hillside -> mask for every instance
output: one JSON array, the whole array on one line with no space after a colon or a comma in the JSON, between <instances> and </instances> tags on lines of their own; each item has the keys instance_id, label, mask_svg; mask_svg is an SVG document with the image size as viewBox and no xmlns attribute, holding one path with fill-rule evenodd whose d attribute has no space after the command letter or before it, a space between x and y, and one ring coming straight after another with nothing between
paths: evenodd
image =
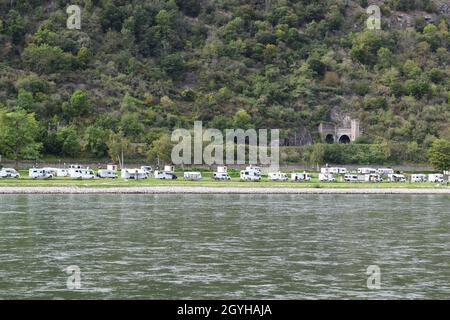
<instances>
[{"instance_id":1,"label":"hillside","mask_svg":"<svg viewBox=\"0 0 450 320\"><path fill-rule=\"evenodd\" d=\"M126 149L127 156L145 156L163 159L172 128L192 128L194 120L202 120L207 128L280 128L284 144L299 147L283 150L282 160L297 162L425 162L426 151L435 139L450 140L450 41L448 9L438 1L391 0L386 1L240 0L146 0L134 1L116 0L52 1L0 0L0 134L0 153L11 159L50 156L103 158L117 155L119 146ZM338 123L345 115L360 120L364 134L354 145L307 146L319 142L318 126L320 122ZM382 30L366 30L366 6L377 3L382 11ZM81 30L68 30L66 7L77 3L82 9ZM8 128L14 117L24 123L24 131ZM20 136L21 147L11 142L12 136Z\"/></svg>"}]
</instances>

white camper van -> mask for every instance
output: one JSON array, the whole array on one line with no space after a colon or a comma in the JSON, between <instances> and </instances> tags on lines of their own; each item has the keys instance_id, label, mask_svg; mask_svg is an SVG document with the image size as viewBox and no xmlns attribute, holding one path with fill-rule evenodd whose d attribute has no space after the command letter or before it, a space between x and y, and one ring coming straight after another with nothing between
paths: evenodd
<instances>
[{"instance_id":1,"label":"white camper van","mask_svg":"<svg viewBox=\"0 0 450 320\"><path fill-rule=\"evenodd\" d=\"M411 182L427 182L427 176L424 174L413 174L411 177Z\"/></svg>"},{"instance_id":2,"label":"white camper van","mask_svg":"<svg viewBox=\"0 0 450 320\"><path fill-rule=\"evenodd\" d=\"M438 183L443 183L444 181L444 175L442 174L429 174L428 176L428 180L429 182Z\"/></svg>"},{"instance_id":3,"label":"white camper van","mask_svg":"<svg viewBox=\"0 0 450 320\"><path fill-rule=\"evenodd\" d=\"M259 172L254 170L242 170L240 173L240 179L244 181L261 181L261 177Z\"/></svg>"},{"instance_id":4,"label":"white camper van","mask_svg":"<svg viewBox=\"0 0 450 320\"><path fill-rule=\"evenodd\" d=\"M336 180L333 176L332 174L326 173L320 173L319 176L319 181L322 182L335 182Z\"/></svg>"},{"instance_id":5,"label":"white camper van","mask_svg":"<svg viewBox=\"0 0 450 320\"><path fill-rule=\"evenodd\" d=\"M289 179L287 174L286 173L276 172L274 173L269 173L268 175L268 179L271 181L288 181Z\"/></svg>"},{"instance_id":6,"label":"white camper van","mask_svg":"<svg viewBox=\"0 0 450 320\"><path fill-rule=\"evenodd\" d=\"M367 174L363 176L365 177L364 178L365 182L382 182L383 180L379 174Z\"/></svg>"},{"instance_id":7,"label":"white camper van","mask_svg":"<svg viewBox=\"0 0 450 320\"><path fill-rule=\"evenodd\" d=\"M99 178L103 178L103 179L107 178L114 179L118 178L118 175L116 171L112 170L111 170L105 169L107 170L99 170L97 173L97 177Z\"/></svg>"},{"instance_id":8,"label":"white camper van","mask_svg":"<svg viewBox=\"0 0 450 320\"><path fill-rule=\"evenodd\" d=\"M363 182L365 181L365 177L364 175L352 174L346 174L344 177L344 181L349 182Z\"/></svg>"},{"instance_id":9,"label":"white camper van","mask_svg":"<svg viewBox=\"0 0 450 320\"><path fill-rule=\"evenodd\" d=\"M202 179L202 176L200 172L185 172L184 175L184 180L193 181L198 181Z\"/></svg>"},{"instance_id":10,"label":"white camper van","mask_svg":"<svg viewBox=\"0 0 450 320\"><path fill-rule=\"evenodd\" d=\"M33 169L29 169L29 177L35 179L50 179L54 177L54 176L53 172L48 171L44 169L32 168Z\"/></svg>"},{"instance_id":11,"label":"white camper van","mask_svg":"<svg viewBox=\"0 0 450 320\"><path fill-rule=\"evenodd\" d=\"M148 174L144 171L142 169L138 169L137 168L133 169L122 169L121 172L121 177L124 179L135 179L137 180L142 179L146 179L148 178Z\"/></svg>"},{"instance_id":12,"label":"white camper van","mask_svg":"<svg viewBox=\"0 0 450 320\"><path fill-rule=\"evenodd\" d=\"M11 168L2 168L0 171L0 178L20 178L20 175L15 169Z\"/></svg>"},{"instance_id":13,"label":"white camper van","mask_svg":"<svg viewBox=\"0 0 450 320\"><path fill-rule=\"evenodd\" d=\"M391 182L406 182L406 177L402 174L388 174L388 181Z\"/></svg>"},{"instance_id":14,"label":"white camper van","mask_svg":"<svg viewBox=\"0 0 450 320\"><path fill-rule=\"evenodd\" d=\"M377 172L377 170L373 168L358 168L357 171L359 174L376 174Z\"/></svg>"},{"instance_id":15,"label":"white camper van","mask_svg":"<svg viewBox=\"0 0 450 320\"><path fill-rule=\"evenodd\" d=\"M61 168L62 169L57 168L59 169L56 169L56 176L59 177L67 177L71 176L69 174L69 170L67 169Z\"/></svg>"},{"instance_id":16,"label":"white camper van","mask_svg":"<svg viewBox=\"0 0 450 320\"><path fill-rule=\"evenodd\" d=\"M304 182L311 181L311 177L309 173L304 172L302 173L292 173L291 176L291 180L294 182Z\"/></svg>"},{"instance_id":17,"label":"white camper van","mask_svg":"<svg viewBox=\"0 0 450 320\"><path fill-rule=\"evenodd\" d=\"M338 167L324 167L326 168L321 168L321 173L324 174L345 174L347 173L347 169L346 168Z\"/></svg>"},{"instance_id":18,"label":"white camper van","mask_svg":"<svg viewBox=\"0 0 450 320\"><path fill-rule=\"evenodd\" d=\"M262 172L262 171L261 167L251 165L245 168L247 169L244 170L250 171L254 171L258 173L260 176Z\"/></svg>"},{"instance_id":19,"label":"white camper van","mask_svg":"<svg viewBox=\"0 0 450 320\"><path fill-rule=\"evenodd\" d=\"M155 170L154 173L154 178L164 180L176 180L177 178L177 177L173 172L161 171Z\"/></svg>"},{"instance_id":20,"label":"white camper van","mask_svg":"<svg viewBox=\"0 0 450 320\"><path fill-rule=\"evenodd\" d=\"M70 177L74 179L90 180L95 179L95 175L93 171L94 170L86 169L73 169L70 171Z\"/></svg>"},{"instance_id":21,"label":"white camper van","mask_svg":"<svg viewBox=\"0 0 450 320\"><path fill-rule=\"evenodd\" d=\"M229 181L231 180L230 176L226 173L228 172L214 172L212 178L212 179L216 180L220 180Z\"/></svg>"}]
</instances>

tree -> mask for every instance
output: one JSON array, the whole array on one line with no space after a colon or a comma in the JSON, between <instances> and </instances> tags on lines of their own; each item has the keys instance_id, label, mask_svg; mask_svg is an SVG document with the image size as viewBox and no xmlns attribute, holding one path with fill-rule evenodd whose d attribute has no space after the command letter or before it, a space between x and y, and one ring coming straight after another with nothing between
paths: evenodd
<instances>
[{"instance_id":1,"label":"tree","mask_svg":"<svg viewBox=\"0 0 450 320\"><path fill-rule=\"evenodd\" d=\"M432 144L428 151L428 156L430 164L437 170L442 171L450 171L450 141L443 139L436 139Z\"/></svg>"},{"instance_id":2,"label":"tree","mask_svg":"<svg viewBox=\"0 0 450 320\"><path fill-rule=\"evenodd\" d=\"M118 161L120 167L122 170L124 163L124 156L130 152L131 148L131 143L124 135L121 131L117 133L110 133L108 141L107 139L108 153L113 161Z\"/></svg>"},{"instance_id":3,"label":"tree","mask_svg":"<svg viewBox=\"0 0 450 320\"><path fill-rule=\"evenodd\" d=\"M86 150L96 157L105 157L108 153L108 147L107 142L109 137L110 131L97 126L89 126L85 132Z\"/></svg>"},{"instance_id":4,"label":"tree","mask_svg":"<svg viewBox=\"0 0 450 320\"><path fill-rule=\"evenodd\" d=\"M42 144L37 142L39 127L37 122L33 113L28 113L24 110L19 109L18 111L10 112L4 110L0 110L0 153L15 161L16 168L18 165L18 161L22 159L37 159L40 155Z\"/></svg>"},{"instance_id":5,"label":"tree","mask_svg":"<svg viewBox=\"0 0 450 320\"><path fill-rule=\"evenodd\" d=\"M173 145L171 141L170 136L164 133L158 140L153 141L147 154L147 158L148 160L158 164L158 166L171 162L171 156Z\"/></svg>"},{"instance_id":6,"label":"tree","mask_svg":"<svg viewBox=\"0 0 450 320\"><path fill-rule=\"evenodd\" d=\"M60 153L65 156L75 157L80 153L81 149L79 137L74 127L64 127L57 130L57 139L58 143L61 147Z\"/></svg>"},{"instance_id":7,"label":"tree","mask_svg":"<svg viewBox=\"0 0 450 320\"><path fill-rule=\"evenodd\" d=\"M62 107L63 108L63 112L66 118L70 120L71 119L82 116L88 113L91 109L91 104L90 99L88 95L85 91L81 90L76 90L71 97L69 101L64 103Z\"/></svg>"}]
</instances>

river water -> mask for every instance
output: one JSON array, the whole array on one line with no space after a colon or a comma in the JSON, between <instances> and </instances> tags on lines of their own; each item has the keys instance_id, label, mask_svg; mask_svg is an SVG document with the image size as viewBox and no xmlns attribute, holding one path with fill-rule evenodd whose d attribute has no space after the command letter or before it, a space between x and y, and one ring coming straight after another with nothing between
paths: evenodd
<instances>
[{"instance_id":1,"label":"river water","mask_svg":"<svg viewBox=\"0 0 450 320\"><path fill-rule=\"evenodd\" d=\"M450 299L450 197L446 195L291 195L35 195L0 195L0 299L269 299L378 299ZM377 266L380 277L369 282L380 286L368 287L368 266ZM81 272L72 274L68 285L68 266L75 266Z\"/></svg>"}]
</instances>

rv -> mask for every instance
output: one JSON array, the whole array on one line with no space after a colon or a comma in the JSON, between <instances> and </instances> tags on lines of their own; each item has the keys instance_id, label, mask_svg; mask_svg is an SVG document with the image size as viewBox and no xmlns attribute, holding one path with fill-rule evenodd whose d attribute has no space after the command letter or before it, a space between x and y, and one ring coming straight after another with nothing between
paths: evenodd
<instances>
[{"instance_id":1,"label":"rv","mask_svg":"<svg viewBox=\"0 0 450 320\"><path fill-rule=\"evenodd\" d=\"M335 182L336 179L334 178L332 174L326 173L320 173L319 176L319 181L322 182Z\"/></svg>"},{"instance_id":2,"label":"rv","mask_svg":"<svg viewBox=\"0 0 450 320\"><path fill-rule=\"evenodd\" d=\"M97 177L100 178L107 178L114 179L118 178L117 172L113 170L109 170L107 169L105 170L99 170L97 173Z\"/></svg>"},{"instance_id":3,"label":"rv","mask_svg":"<svg viewBox=\"0 0 450 320\"><path fill-rule=\"evenodd\" d=\"M413 174L411 177L411 182L427 182L427 176L424 174Z\"/></svg>"},{"instance_id":4,"label":"rv","mask_svg":"<svg viewBox=\"0 0 450 320\"><path fill-rule=\"evenodd\" d=\"M2 168L0 171L0 178L20 178L20 174L14 169L10 168Z\"/></svg>"},{"instance_id":5,"label":"rv","mask_svg":"<svg viewBox=\"0 0 450 320\"><path fill-rule=\"evenodd\" d=\"M137 169L122 169L121 173L121 177L124 179L137 179L135 180L142 179L146 179L148 178L148 174L144 171L136 168Z\"/></svg>"},{"instance_id":6,"label":"rv","mask_svg":"<svg viewBox=\"0 0 450 320\"><path fill-rule=\"evenodd\" d=\"M261 167L251 165L245 168L247 169L244 170L250 171L254 171L258 173L260 176L262 172L262 171Z\"/></svg>"},{"instance_id":7,"label":"rv","mask_svg":"<svg viewBox=\"0 0 450 320\"><path fill-rule=\"evenodd\" d=\"M80 165L69 165L68 172L68 176L72 177L72 175L76 173L78 171L84 169L84 166Z\"/></svg>"},{"instance_id":8,"label":"rv","mask_svg":"<svg viewBox=\"0 0 450 320\"><path fill-rule=\"evenodd\" d=\"M347 169L346 168L334 167L327 167L325 168L321 168L321 173L324 174L345 174L347 173Z\"/></svg>"},{"instance_id":9,"label":"rv","mask_svg":"<svg viewBox=\"0 0 450 320\"><path fill-rule=\"evenodd\" d=\"M185 180L194 181L198 181L202 179L202 176L200 172L185 172L184 174L184 178Z\"/></svg>"},{"instance_id":10,"label":"rv","mask_svg":"<svg viewBox=\"0 0 450 320\"><path fill-rule=\"evenodd\" d=\"M390 168L379 168L377 171L378 174L383 175L390 175L395 174L394 170Z\"/></svg>"},{"instance_id":11,"label":"rv","mask_svg":"<svg viewBox=\"0 0 450 320\"><path fill-rule=\"evenodd\" d=\"M158 179L167 180L176 180L177 178L177 177L173 172L161 171L155 170L154 173L154 178Z\"/></svg>"},{"instance_id":12,"label":"rv","mask_svg":"<svg viewBox=\"0 0 450 320\"><path fill-rule=\"evenodd\" d=\"M388 174L388 181L391 182L406 182L406 177L402 174Z\"/></svg>"},{"instance_id":13,"label":"rv","mask_svg":"<svg viewBox=\"0 0 450 320\"><path fill-rule=\"evenodd\" d=\"M54 177L58 176L57 175L57 173L58 169L49 167L45 167L41 169L44 170L48 173L52 175Z\"/></svg>"},{"instance_id":14,"label":"rv","mask_svg":"<svg viewBox=\"0 0 450 320\"><path fill-rule=\"evenodd\" d=\"M383 180L379 174L367 174L363 176L365 177L364 178L365 182L382 182Z\"/></svg>"},{"instance_id":15,"label":"rv","mask_svg":"<svg viewBox=\"0 0 450 320\"><path fill-rule=\"evenodd\" d=\"M359 174L376 174L377 172L377 170L372 168L358 168L357 171Z\"/></svg>"},{"instance_id":16,"label":"rv","mask_svg":"<svg viewBox=\"0 0 450 320\"><path fill-rule=\"evenodd\" d=\"M244 181L261 181L261 177L259 172L255 170L242 170L240 173L240 179Z\"/></svg>"},{"instance_id":17,"label":"rv","mask_svg":"<svg viewBox=\"0 0 450 320\"><path fill-rule=\"evenodd\" d=\"M428 176L428 180L429 182L438 183L443 183L444 181L444 175L442 174L429 174Z\"/></svg>"},{"instance_id":18,"label":"rv","mask_svg":"<svg viewBox=\"0 0 450 320\"><path fill-rule=\"evenodd\" d=\"M268 175L268 179L271 181L288 181L289 179L287 174L286 173L276 172L274 173L269 173Z\"/></svg>"},{"instance_id":19,"label":"rv","mask_svg":"<svg viewBox=\"0 0 450 320\"><path fill-rule=\"evenodd\" d=\"M68 169L56 169L56 176L59 177L67 177L69 176L69 172Z\"/></svg>"},{"instance_id":20,"label":"rv","mask_svg":"<svg viewBox=\"0 0 450 320\"><path fill-rule=\"evenodd\" d=\"M302 182L311 181L311 175L305 172L303 173L292 173L291 176L291 180L294 182Z\"/></svg>"},{"instance_id":21,"label":"rv","mask_svg":"<svg viewBox=\"0 0 450 320\"><path fill-rule=\"evenodd\" d=\"M346 174L344 177L344 181L349 182L363 182L365 181L365 177L364 175L352 174Z\"/></svg>"},{"instance_id":22,"label":"rv","mask_svg":"<svg viewBox=\"0 0 450 320\"><path fill-rule=\"evenodd\" d=\"M69 172L71 178L76 179L88 180L95 179L95 175L93 171L94 170L86 169L73 169Z\"/></svg>"},{"instance_id":23,"label":"rv","mask_svg":"<svg viewBox=\"0 0 450 320\"><path fill-rule=\"evenodd\" d=\"M32 168L33 169L29 169L29 177L35 179L50 179L54 177L55 176L53 172L48 171L44 169Z\"/></svg>"},{"instance_id":24,"label":"rv","mask_svg":"<svg viewBox=\"0 0 450 320\"><path fill-rule=\"evenodd\" d=\"M150 175L152 171L152 167L150 166L141 166L141 170L145 171L148 175Z\"/></svg>"},{"instance_id":25,"label":"rv","mask_svg":"<svg viewBox=\"0 0 450 320\"><path fill-rule=\"evenodd\" d=\"M217 180L223 180L227 181L231 180L230 176L225 172L214 172L212 178L212 179Z\"/></svg>"}]
</instances>

